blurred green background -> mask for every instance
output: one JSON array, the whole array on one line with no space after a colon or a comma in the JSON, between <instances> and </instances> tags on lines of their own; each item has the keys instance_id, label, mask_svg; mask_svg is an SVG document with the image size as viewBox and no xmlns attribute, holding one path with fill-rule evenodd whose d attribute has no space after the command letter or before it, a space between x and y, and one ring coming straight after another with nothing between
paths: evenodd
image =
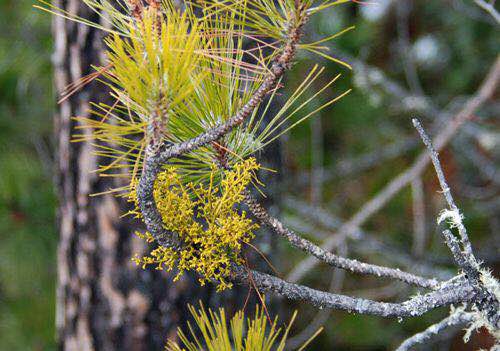
<instances>
[{"instance_id":1,"label":"blurred green background","mask_svg":"<svg viewBox=\"0 0 500 351\"><path fill-rule=\"evenodd\" d=\"M0 350L55 350L54 329L56 260L55 251L57 240L54 215L56 205L52 182L52 115L54 104L50 58L52 47L49 16L32 8L33 1L0 0L0 209Z\"/></svg>"},{"instance_id":2,"label":"blurred green background","mask_svg":"<svg viewBox=\"0 0 500 351\"><path fill-rule=\"evenodd\" d=\"M52 48L49 16L34 9L31 1L0 0L0 205L0 350L55 350L54 326L56 263L55 251L57 240L55 224L56 202L52 183L54 154L52 130L52 115L55 107L50 59ZM406 51L399 49L401 34L395 1L375 1L374 5L352 4L334 8L311 21L307 36L314 41L354 24L356 29L335 40L331 53L339 58L345 54L356 57L381 70L386 77L409 89L412 85L404 71L404 52L410 55L424 93L440 108L457 106L476 89L499 51L498 28L489 16L470 1L449 0L413 1L406 21L408 38ZM409 118L420 112L403 105L401 100L387 94L388 84L367 84L362 75L312 56L301 55L300 61L288 79L289 86L295 86L315 61L326 65L329 78L340 72L344 75L329 93L333 96L350 87L355 88L352 93L318 116L320 123L308 122L293 131L283 146L283 158L289 173L286 195L294 195L322 206L341 218L347 218L368 198L379 190L396 174L410 164L421 147L417 146L382 164L370 167L358 174L334 177L333 171L340 161L363 155L413 135ZM376 318L334 313L325 325L327 330L317 339L315 350L335 345L339 349L359 349L382 350L394 347L398 340L445 315L447 311L439 311L402 323ZM365 226L406 252L411 252L411 190L405 189ZM498 199L498 187L481 199L458 193L475 245L480 249L495 241L489 233L494 232L498 206L491 208ZM452 186L460 187L463 182L478 188L490 186L490 181L478 177L474 162L461 156L459 144L446 150L446 166ZM432 172L426 172L424 179L427 199L427 229L434 234L434 217L442 205ZM475 121L476 126L498 138L498 119L494 120L495 107L481 111L482 119ZM371 280L348 277L344 292L377 285ZM434 257L449 257L435 234L426 246ZM324 274L330 274L324 267L306 279L307 283L326 288ZM319 165L327 179L313 186L308 176L311 167ZM479 150L496 168L499 152L486 146ZM304 324L315 315L315 310L302 308L301 314ZM295 213L289 209L284 214L294 219ZM314 195L313 187L319 187L320 197ZM481 210L481 205L490 206L488 211ZM430 126L430 118L424 118L424 123ZM391 296L399 299L398 292ZM492 143L498 147L498 139Z\"/></svg>"}]
</instances>

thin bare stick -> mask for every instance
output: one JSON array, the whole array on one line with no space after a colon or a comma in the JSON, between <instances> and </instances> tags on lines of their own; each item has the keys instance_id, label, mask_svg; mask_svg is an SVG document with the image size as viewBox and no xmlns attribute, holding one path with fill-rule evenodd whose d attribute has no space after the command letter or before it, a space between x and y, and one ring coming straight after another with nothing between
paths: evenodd
<instances>
[{"instance_id":1,"label":"thin bare stick","mask_svg":"<svg viewBox=\"0 0 500 351\"><path fill-rule=\"evenodd\" d=\"M436 324L432 325L422 332L418 333L407 339L395 350L398 351L406 351L410 350L415 346L419 344L424 344L429 341L435 336L439 334L444 330L452 326L461 325L465 325L473 320L472 314L464 312L460 310L457 310L449 316Z\"/></svg>"},{"instance_id":2,"label":"thin bare stick","mask_svg":"<svg viewBox=\"0 0 500 351\"><path fill-rule=\"evenodd\" d=\"M417 261L412 257L404 252L399 248L378 239L385 236L381 233L372 233L359 229L346 238L350 240L350 245L354 251L363 255L382 255L385 260L400 265L406 269L417 274L427 276L432 276L441 280L446 280L451 278L451 272L436 265L431 265L424 262ZM286 197L284 202L288 209L297 212L299 219L295 221L287 219L287 223L293 227L299 232L308 233L322 239L332 236L332 232L336 232L343 223L331 213L320 207L316 206L312 206L296 198ZM297 282L296 276L290 274L285 278L291 282ZM343 244L345 240L338 239L333 246L337 247ZM313 225L307 224L312 221ZM301 272L292 271L296 273Z\"/></svg>"},{"instance_id":3,"label":"thin bare stick","mask_svg":"<svg viewBox=\"0 0 500 351\"><path fill-rule=\"evenodd\" d=\"M277 219L271 216L248 191L245 194L245 198L244 202L248 207L255 218L268 227L275 233L283 237L294 247L312 255L319 260L335 267L340 268L355 273L372 275L400 280L409 284L432 289L437 288L440 283L435 279L428 279L396 269L365 263L354 259L350 259L338 256L325 250L306 239L298 235L286 227Z\"/></svg>"},{"instance_id":4,"label":"thin bare stick","mask_svg":"<svg viewBox=\"0 0 500 351\"><path fill-rule=\"evenodd\" d=\"M484 0L474 0L475 3L480 7L487 12L493 17L497 24L500 24L500 13L495 9L494 5L494 1L489 0L491 1L488 2Z\"/></svg>"},{"instance_id":5,"label":"thin bare stick","mask_svg":"<svg viewBox=\"0 0 500 351\"><path fill-rule=\"evenodd\" d=\"M442 191L448 205L449 210L453 213L449 215L453 217L453 225L457 226L461 239L462 244L467 255L472 255L472 247L465 227L462 221L462 216L454 200L447 182L436 150L435 150L431 140L426 133L418 119L414 118L412 122L429 152L431 160L435 169Z\"/></svg>"}]
</instances>

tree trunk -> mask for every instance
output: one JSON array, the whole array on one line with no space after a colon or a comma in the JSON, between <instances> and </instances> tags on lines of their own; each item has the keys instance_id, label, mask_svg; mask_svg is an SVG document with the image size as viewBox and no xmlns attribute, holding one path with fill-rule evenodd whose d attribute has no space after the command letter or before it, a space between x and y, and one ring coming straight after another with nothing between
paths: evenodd
<instances>
[{"instance_id":1,"label":"tree trunk","mask_svg":"<svg viewBox=\"0 0 500 351\"><path fill-rule=\"evenodd\" d=\"M134 220L120 217L125 212L127 204L111 195L89 196L113 188L113 181L91 172L97 168L98 160L90 143L71 143L72 134L77 123L71 116L89 116L90 101L103 101L108 95L102 84L93 82L59 105L55 120L58 155L57 184L59 199L58 223L60 236L58 250L57 329L60 348L64 350L161 350L167 337L174 336L178 322L186 317L186 302L195 303L199 298L206 299L209 295L209 289L199 288L194 279L187 276L175 285L165 274L156 271L139 269L130 259L134 253L141 253L144 249L141 239L135 238L134 231L138 228ZM53 25L55 45L54 62L56 87L59 95L67 85L92 72L91 64L98 64L102 55L102 31L54 16ZM99 17L90 11L81 0L56 0L54 5L85 18L98 21Z\"/></svg>"}]
</instances>

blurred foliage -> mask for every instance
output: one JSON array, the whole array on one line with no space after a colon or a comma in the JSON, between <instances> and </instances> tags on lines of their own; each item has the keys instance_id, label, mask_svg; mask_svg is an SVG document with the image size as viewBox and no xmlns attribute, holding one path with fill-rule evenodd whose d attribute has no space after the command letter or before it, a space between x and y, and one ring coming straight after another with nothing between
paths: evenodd
<instances>
[{"instance_id":1,"label":"blurred foliage","mask_svg":"<svg viewBox=\"0 0 500 351\"><path fill-rule=\"evenodd\" d=\"M0 44L0 350L53 350L56 260L55 201L51 179L53 150L50 146L53 104L50 61L51 41L49 16L33 10L30 1L0 0L0 10L2 14ZM497 32L484 13L479 19L470 12L451 5L460 2L472 7L473 3L460 0L444 1L415 1L409 21L411 49L415 51L417 68L423 89L442 109L457 98L474 92L497 53L499 42ZM414 134L410 121L410 115L378 88L364 90L351 79L354 73L334 63L323 61L331 78L340 71L344 75L331 89L332 96L350 87L356 88L352 93L321 113L322 135L326 172L340 160L364 154ZM401 56L397 48L396 13L394 4L387 6L388 0L380 0L378 5L344 5L318 16L308 26L308 36L321 37L355 24L356 29L334 40L331 53L335 56L338 49L381 69L388 77L406 86ZM384 350L393 348L401 338L421 329L444 315L446 311L436 311L423 317L402 322L334 312L325 325L325 330L316 340L311 349L360 350ZM368 197L373 195L398 173L407 167L418 152L414 150L365 172L326 183L322 188L323 205L342 218L348 218ZM411 191L407 189L401 193L366 225L366 229L379 233L406 252L411 251ZM299 177L311 167L311 124L305 124L292 132L284 148L286 167L294 172L287 173L287 179L298 184L305 184ZM489 225L488 216L474 208L475 201L458 196L476 247L481 248L482 239L488 239ZM430 170L425 173L424 182L426 194L429 233L435 233L434 216L443 205L433 174ZM447 153L446 168L452 188L459 183L458 172L474 173L469 164L465 164L451 153ZM303 54L287 80L291 87L319 57ZM347 274L344 292L387 284ZM316 310L309 307L299 306L300 316L290 335L296 333L314 317ZM318 287L327 288L325 278L331 271L323 268L306 279ZM428 248L436 257L448 257L448 252L434 234ZM291 186L283 188L307 200L309 187ZM411 289L394 295L397 300L412 293ZM287 252L287 257L300 259L301 254ZM288 259L281 264L291 264Z\"/></svg>"},{"instance_id":2,"label":"blurred foliage","mask_svg":"<svg viewBox=\"0 0 500 351\"><path fill-rule=\"evenodd\" d=\"M0 350L55 350L54 335L55 288L56 266L55 198L53 191L51 172L53 153L50 146L52 127L52 73L50 61L51 47L50 18L46 15L33 10L31 1L1 0L0 43Z\"/></svg>"}]
</instances>

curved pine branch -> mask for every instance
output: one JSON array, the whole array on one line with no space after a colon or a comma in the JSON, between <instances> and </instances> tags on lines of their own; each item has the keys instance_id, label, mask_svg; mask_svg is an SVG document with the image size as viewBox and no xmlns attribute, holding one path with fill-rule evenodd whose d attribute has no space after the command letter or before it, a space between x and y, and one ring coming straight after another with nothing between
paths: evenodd
<instances>
[{"instance_id":1,"label":"curved pine branch","mask_svg":"<svg viewBox=\"0 0 500 351\"><path fill-rule=\"evenodd\" d=\"M291 66L301 35L302 29L308 18L304 8L298 12L295 22L289 24L289 32L281 53L274 61L270 69L270 73L259 88L244 106L233 116L223 123L206 131L194 138L181 143L162 148L158 145L148 145L147 150L160 150L156 153L146 151L143 171L137 189L137 196L140 209L143 215L144 221L149 232L162 245L168 247L179 247L179 241L176 234L165 229L162 223L162 219L155 202L153 193L155 180L163 165L171 159L190 152L209 143L217 140L244 122L269 93L275 89L280 79Z\"/></svg>"},{"instance_id":2,"label":"curved pine branch","mask_svg":"<svg viewBox=\"0 0 500 351\"><path fill-rule=\"evenodd\" d=\"M248 207L253 215L262 224L268 227L275 233L283 237L294 247L305 252L330 265L339 268L355 273L373 275L396 279L412 285L427 288L434 289L439 286L439 282L435 279L429 279L399 270L387 267L370 264L353 259L350 259L339 256L325 250L306 239L298 235L286 227L277 219L271 216L251 194L247 191L245 194L245 203Z\"/></svg>"},{"instance_id":3,"label":"curved pine branch","mask_svg":"<svg viewBox=\"0 0 500 351\"><path fill-rule=\"evenodd\" d=\"M442 284L439 289L423 295L418 295L401 303L395 303L381 302L321 291L297 284L287 282L277 277L260 272L247 270L245 267L235 266L233 270L234 274L233 281L246 285L250 279L253 285L262 292L271 292L293 300L304 301L320 308L329 308L362 314L373 315L384 317L395 317L402 318L418 316L436 308L453 304L465 303L471 301L475 296L473 287L466 281L454 278Z\"/></svg>"}]
</instances>

